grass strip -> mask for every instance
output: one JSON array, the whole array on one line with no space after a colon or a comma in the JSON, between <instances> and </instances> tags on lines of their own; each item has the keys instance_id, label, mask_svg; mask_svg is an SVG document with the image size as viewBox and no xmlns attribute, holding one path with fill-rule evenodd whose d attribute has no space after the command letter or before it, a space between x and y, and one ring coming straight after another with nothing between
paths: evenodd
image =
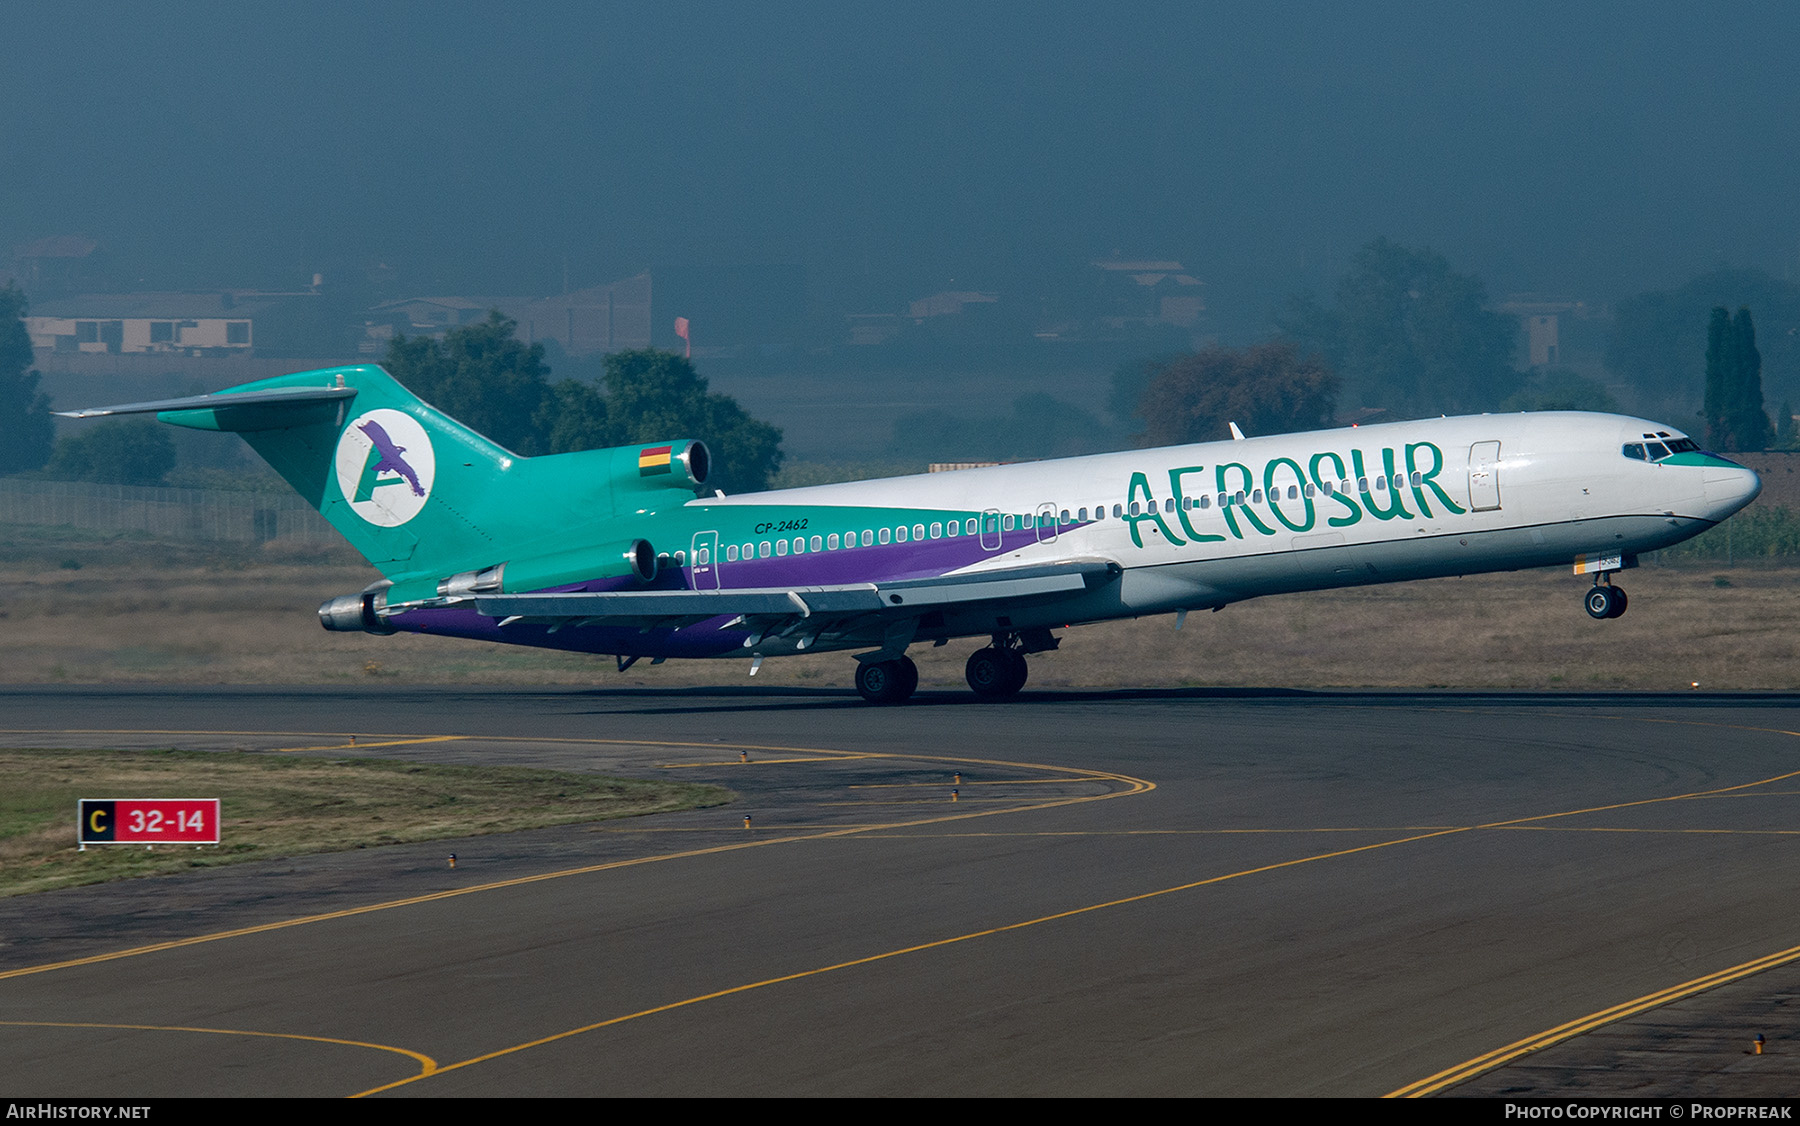
<instances>
[{"instance_id":1,"label":"grass strip","mask_svg":"<svg viewBox=\"0 0 1800 1126\"><path fill-rule=\"evenodd\" d=\"M713 785L639 780L516 767L450 766L365 758L333 759L223 752L44 749L0 751L0 896L239 862L595 821L725 804L735 795ZM215 847L106 845L77 850L77 801L83 798L219 797L222 804L222 843Z\"/></svg>"}]
</instances>

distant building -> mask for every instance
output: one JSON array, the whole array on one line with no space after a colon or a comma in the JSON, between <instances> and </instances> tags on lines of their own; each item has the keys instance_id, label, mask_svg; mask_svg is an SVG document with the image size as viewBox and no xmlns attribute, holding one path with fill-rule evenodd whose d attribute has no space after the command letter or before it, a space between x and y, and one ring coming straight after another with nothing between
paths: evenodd
<instances>
[{"instance_id":1,"label":"distant building","mask_svg":"<svg viewBox=\"0 0 1800 1126\"><path fill-rule=\"evenodd\" d=\"M1202 282L1186 271L1178 260L1129 260L1116 258L1091 261L1090 265L1100 272L1097 288L1103 309L1102 318L1113 328L1158 324L1190 329L1198 327L1206 308Z\"/></svg>"},{"instance_id":2,"label":"distant building","mask_svg":"<svg viewBox=\"0 0 1800 1126\"><path fill-rule=\"evenodd\" d=\"M518 323L519 337L531 343L553 338L572 357L648 348L652 343L652 278L648 272L605 285L595 286L552 297L524 300L499 308Z\"/></svg>"},{"instance_id":3,"label":"distant building","mask_svg":"<svg viewBox=\"0 0 1800 1126\"><path fill-rule=\"evenodd\" d=\"M417 297L385 302L369 310L362 334L358 341L358 352L363 355L377 355L385 352L390 341L397 336L425 336L440 339L449 329L482 320L500 303L516 299L444 296L440 297Z\"/></svg>"},{"instance_id":4,"label":"distant building","mask_svg":"<svg viewBox=\"0 0 1800 1126\"><path fill-rule=\"evenodd\" d=\"M194 356L251 354L254 344L254 321L273 304L268 300L242 299L232 294L152 293L87 295L42 302L32 308L24 320L34 348L51 353L168 353Z\"/></svg>"},{"instance_id":5,"label":"distant building","mask_svg":"<svg viewBox=\"0 0 1800 1126\"><path fill-rule=\"evenodd\" d=\"M695 356L790 348L800 344L804 325L804 276L799 266L752 266L709 269L673 269L641 273L628 278L551 297L421 297L387 302L370 310L359 347L364 354L380 354L395 335L442 337L449 329L482 320L494 309L516 321L519 338L531 343L553 340L571 357L655 347L682 349L675 332L676 317L690 320Z\"/></svg>"},{"instance_id":6,"label":"distant building","mask_svg":"<svg viewBox=\"0 0 1800 1126\"><path fill-rule=\"evenodd\" d=\"M901 334L901 319L897 314L887 313L847 314L848 342L854 346L867 347L884 345Z\"/></svg>"},{"instance_id":7,"label":"distant building","mask_svg":"<svg viewBox=\"0 0 1800 1126\"><path fill-rule=\"evenodd\" d=\"M1571 318L1587 318L1588 311L1584 303L1572 300L1540 298L1534 295L1514 295L1492 307L1493 311L1518 318L1524 336L1527 365L1532 368L1564 365L1568 362L1563 349L1562 335L1565 321Z\"/></svg>"},{"instance_id":8,"label":"distant building","mask_svg":"<svg viewBox=\"0 0 1800 1126\"><path fill-rule=\"evenodd\" d=\"M957 315L962 313L971 305L998 303L999 295L991 293L963 291L939 292L914 300L909 305L909 315L916 323L932 317Z\"/></svg>"}]
</instances>

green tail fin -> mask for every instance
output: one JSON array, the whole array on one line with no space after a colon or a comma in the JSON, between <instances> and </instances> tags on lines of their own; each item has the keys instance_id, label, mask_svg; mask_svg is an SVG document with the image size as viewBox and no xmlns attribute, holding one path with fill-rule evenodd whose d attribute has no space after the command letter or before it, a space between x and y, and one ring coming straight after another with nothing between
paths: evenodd
<instances>
[{"instance_id":1,"label":"green tail fin","mask_svg":"<svg viewBox=\"0 0 1800 1126\"><path fill-rule=\"evenodd\" d=\"M76 413L85 415L155 411L164 422L191 428L237 432L388 578L440 576L513 560L550 556L578 545L614 540L663 505L686 503L705 479L709 457L701 442L683 441L527 458L513 454L419 399L376 365L358 365L310 371L249 383L211 395Z\"/></svg>"}]
</instances>

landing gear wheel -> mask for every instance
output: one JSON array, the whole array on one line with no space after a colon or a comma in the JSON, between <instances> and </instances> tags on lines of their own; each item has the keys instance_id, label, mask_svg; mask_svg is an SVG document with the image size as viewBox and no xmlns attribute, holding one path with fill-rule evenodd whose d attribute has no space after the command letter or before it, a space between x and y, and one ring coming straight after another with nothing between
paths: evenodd
<instances>
[{"instance_id":1,"label":"landing gear wheel","mask_svg":"<svg viewBox=\"0 0 1800 1126\"><path fill-rule=\"evenodd\" d=\"M989 647L975 652L968 660L965 671L967 681L976 694L986 699L1003 699L1016 694L1025 682L1029 670L1024 657L1012 651Z\"/></svg>"},{"instance_id":2,"label":"landing gear wheel","mask_svg":"<svg viewBox=\"0 0 1800 1126\"><path fill-rule=\"evenodd\" d=\"M1590 617L1600 620L1615 618L1624 613L1626 606L1626 599L1623 591L1608 585L1594 585L1587 594L1585 600L1585 608Z\"/></svg>"},{"instance_id":3,"label":"landing gear wheel","mask_svg":"<svg viewBox=\"0 0 1800 1126\"><path fill-rule=\"evenodd\" d=\"M898 704L908 699L917 687L918 673L916 666L910 658L903 656L893 660L878 662L867 662L859 664L856 675L856 688L866 701L876 704Z\"/></svg>"},{"instance_id":4,"label":"landing gear wheel","mask_svg":"<svg viewBox=\"0 0 1800 1126\"><path fill-rule=\"evenodd\" d=\"M1012 695L1021 690L1027 681L1029 669L1027 660L1023 654L1013 650L1002 650L1011 667L1008 679L1008 688L1007 695Z\"/></svg>"}]
</instances>

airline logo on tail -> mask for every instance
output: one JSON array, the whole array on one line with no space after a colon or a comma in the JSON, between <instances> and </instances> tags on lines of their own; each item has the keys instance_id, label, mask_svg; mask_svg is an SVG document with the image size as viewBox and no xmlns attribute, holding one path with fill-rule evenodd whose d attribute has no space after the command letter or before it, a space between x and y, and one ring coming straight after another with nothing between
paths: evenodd
<instances>
[{"instance_id":1,"label":"airline logo on tail","mask_svg":"<svg viewBox=\"0 0 1800 1126\"><path fill-rule=\"evenodd\" d=\"M377 409L359 416L342 432L336 449L335 466L340 491L358 517L377 526L392 527L404 524L418 514L428 500L435 476L435 453L425 429L412 417L395 409Z\"/></svg>"}]
</instances>

